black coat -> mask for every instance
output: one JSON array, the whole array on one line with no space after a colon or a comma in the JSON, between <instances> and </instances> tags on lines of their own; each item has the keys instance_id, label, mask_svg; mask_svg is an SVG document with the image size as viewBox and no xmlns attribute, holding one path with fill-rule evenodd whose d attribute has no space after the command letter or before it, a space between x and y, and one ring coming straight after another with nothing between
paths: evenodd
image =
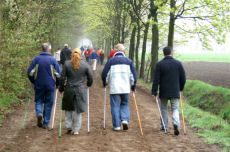
<instances>
[{"instance_id":1,"label":"black coat","mask_svg":"<svg viewBox=\"0 0 230 152\"><path fill-rule=\"evenodd\" d=\"M159 97L162 98L180 98L180 90L181 92L184 88L184 87L186 80L185 72L183 67L180 61L176 60L172 57L170 56L166 56L164 59L157 63L156 68L153 85L152 86L152 95L157 95L158 87L159 85Z\"/></svg>"},{"instance_id":2,"label":"black coat","mask_svg":"<svg viewBox=\"0 0 230 152\"><path fill-rule=\"evenodd\" d=\"M72 53L68 48L64 48L64 50L63 48L60 54L60 62L63 66L65 62L66 61L71 59L71 53Z\"/></svg>"},{"instance_id":3,"label":"black coat","mask_svg":"<svg viewBox=\"0 0 230 152\"><path fill-rule=\"evenodd\" d=\"M93 81L93 74L88 64L81 60L80 63L80 68L77 70L75 70L71 62L72 61L66 61L63 67L62 73L61 76L61 81L59 90L62 92L64 89L64 94L62 102L62 109L65 110L72 111L76 111L77 113L81 113L85 111L87 103L87 86L89 87L92 85ZM86 81L86 77L87 79L87 84Z\"/></svg>"}]
</instances>

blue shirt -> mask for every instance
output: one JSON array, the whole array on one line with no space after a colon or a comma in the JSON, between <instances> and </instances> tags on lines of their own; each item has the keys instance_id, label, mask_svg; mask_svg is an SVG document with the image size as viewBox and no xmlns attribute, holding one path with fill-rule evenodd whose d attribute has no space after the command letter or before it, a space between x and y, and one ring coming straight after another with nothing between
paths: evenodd
<instances>
[{"instance_id":1,"label":"blue shirt","mask_svg":"<svg viewBox=\"0 0 230 152\"><path fill-rule=\"evenodd\" d=\"M60 71L58 63L54 57L50 54L48 52L44 52L34 58L29 68L28 69L27 74L29 79L34 85L34 89L37 90L42 91L42 90L46 91L50 91L54 90L55 84L58 86L59 85Z\"/></svg>"}]
</instances>

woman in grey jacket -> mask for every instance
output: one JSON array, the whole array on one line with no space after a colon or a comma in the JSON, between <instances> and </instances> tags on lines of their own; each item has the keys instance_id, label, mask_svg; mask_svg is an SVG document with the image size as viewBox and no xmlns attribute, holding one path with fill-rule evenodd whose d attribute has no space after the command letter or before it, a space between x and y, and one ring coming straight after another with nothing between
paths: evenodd
<instances>
[{"instance_id":1,"label":"woman in grey jacket","mask_svg":"<svg viewBox=\"0 0 230 152\"><path fill-rule=\"evenodd\" d=\"M87 86L89 87L92 85L93 81L93 75L91 70L88 64L82 60L81 59L81 50L77 48L76 48L72 51L71 60L65 62L61 76L61 80L59 90L61 92L65 91L64 92L62 107L63 110L65 110L65 126L67 129L67 134L72 134L77 135L80 129L81 125L81 114L85 111L87 104ZM86 82L86 77L87 79L87 85Z\"/></svg>"}]
</instances>

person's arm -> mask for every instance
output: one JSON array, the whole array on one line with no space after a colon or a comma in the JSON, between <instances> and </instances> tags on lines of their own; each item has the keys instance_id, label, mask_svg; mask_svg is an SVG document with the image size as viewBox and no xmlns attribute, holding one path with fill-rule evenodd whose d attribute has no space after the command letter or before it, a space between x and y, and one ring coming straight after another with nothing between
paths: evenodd
<instances>
[{"instance_id":1,"label":"person's arm","mask_svg":"<svg viewBox=\"0 0 230 152\"><path fill-rule=\"evenodd\" d=\"M93 73L90 67L89 66L88 64L87 66L86 74L87 78L87 86L90 87L93 83Z\"/></svg>"},{"instance_id":2,"label":"person's arm","mask_svg":"<svg viewBox=\"0 0 230 152\"><path fill-rule=\"evenodd\" d=\"M55 59L54 63L54 67L55 71L54 70L55 74L54 72L56 79L56 86L58 87L60 83L60 76L61 78L60 68L58 63Z\"/></svg>"},{"instance_id":3,"label":"person's arm","mask_svg":"<svg viewBox=\"0 0 230 152\"><path fill-rule=\"evenodd\" d=\"M65 66L63 66L61 75L60 82L59 91L62 92L64 91L65 84L66 78L66 64L63 65Z\"/></svg>"},{"instance_id":4,"label":"person's arm","mask_svg":"<svg viewBox=\"0 0 230 152\"><path fill-rule=\"evenodd\" d=\"M186 76L185 71L181 63L180 64L180 72L179 70L180 74L180 80L179 78L180 82L180 91L183 91L185 83L186 83Z\"/></svg>"},{"instance_id":5,"label":"person's arm","mask_svg":"<svg viewBox=\"0 0 230 152\"><path fill-rule=\"evenodd\" d=\"M63 66L64 64L65 58L64 53L65 52L61 51L60 56L60 62Z\"/></svg>"},{"instance_id":6,"label":"person's arm","mask_svg":"<svg viewBox=\"0 0 230 152\"><path fill-rule=\"evenodd\" d=\"M105 65L101 75L102 80L104 88L105 86L106 88L106 81L107 75L110 70L111 65L110 64L109 60Z\"/></svg>"},{"instance_id":7,"label":"person's arm","mask_svg":"<svg viewBox=\"0 0 230 152\"><path fill-rule=\"evenodd\" d=\"M36 64L36 58L34 59L33 60L29 67L27 71L27 75L30 81L30 82L34 84L35 78L34 80L34 75L36 72L36 66L35 68Z\"/></svg>"},{"instance_id":8,"label":"person's arm","mask_svg":"<svg viewBox=\"0 0 230 152\"><path fill-rule=\"evenodd\" d=\"M132 82L131 80L131 90L133 91L137 90L136 89L137 75L135 67L132 61L130 66L132 74L131 77L134 77L130 79L134 81Z\"/></svg>"},{"instance_id":9,"label":"person's arm","mask_svg":"<svg viewBox=\"0 0 230 152\"><path fill-rule=\"evenodd\" d=\"M152 87L152 94L153 96L157 96L158 86L160 82L160 65L161 64L157 63L156 67L155 76L154 74L154 79Z\"/></svg>"}]
</instances>

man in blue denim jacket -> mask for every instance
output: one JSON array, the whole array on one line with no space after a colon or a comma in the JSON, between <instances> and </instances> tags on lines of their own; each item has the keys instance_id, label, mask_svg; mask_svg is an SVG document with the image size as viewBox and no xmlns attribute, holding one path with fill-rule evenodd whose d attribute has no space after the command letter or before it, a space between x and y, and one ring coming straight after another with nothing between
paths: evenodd
<instances>
[{"instance_id":1,"label":"man in blue denim jacket","mask_svg":"<svg viewBox=\"0 0 230 152\"><path fill-rule=\"evenodd\" d=\"M172 115L172 122L174 129L174 133L175 135L179 135L180 120L179 119L179 107L180 91L183 91L186 80L185 72L183 67L180 61L176 60L172 57L173 55L172 49L169 47L165 47L163 50L164 55L164 59L157 63L156 68L154 79L152 87L152 95L155 99L157 95L158 87L159 85L159 96L161 100L161 111L165 126L165 129L162 123L162 129L163 131L168 129L168 109L167 104L169 99L171 103Z\"/></svg>"},{"instance_id":2,"label":"man in blue denim jacket","mask_svg":"<svg viewBox=\"0 0 230 152\"><path fill-rule=\"evenodd\" d=\"M60 71L58 63L54 57L52 57L51 52L51 45L48 43L43 43L42 46L42 53L34 58L27 72L29 80L34 84L35 96L35 107L37 119L37 126L45 129L48 128L49 123L53 104L54 93L55 85L57 86L59 85ZM44 108L43 110L43 106L44 104Z\"/></svg>"},{"instance_id":3,"label":"man in blue denim jacket","mask_svg":"<svg viewBox=\"0 0 230 152\"><path fill-rule=\"evenodd\" d=\"M119 131L121 128L121 123L123 126L123 130L128 130L128 123L130 119L129 104L129 96L130 90L135 91L137 79L137 76L135 68L133 62L129 58L125 57L124 51L125 51L123 44L117 44L115 47L116 52L114 55L114 57L109 60L106 64L103 70L102 75L102 81L105 88L108 83L110 86L110 96L111 112L112 116L113 128L115 131Z\"/></svg>"}]
</instances>

